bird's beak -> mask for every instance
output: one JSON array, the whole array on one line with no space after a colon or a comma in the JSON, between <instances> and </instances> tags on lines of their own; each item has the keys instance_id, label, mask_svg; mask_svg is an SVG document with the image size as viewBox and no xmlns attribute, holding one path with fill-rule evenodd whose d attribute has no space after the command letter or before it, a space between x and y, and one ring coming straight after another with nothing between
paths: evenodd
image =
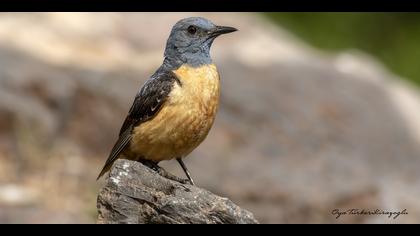
<instances>
[{"instance_id":1,"label":"bird's beak","mask_svg":"<svg viewBox=\"0 0 420 236\"><path fill-rule=\"evenodd\" d=\"M211 34L210 32L211 37L216 37L220 35L229 33L237 31L237 29L232 27L226 26L216 26L214 30L212 30Z\"/></svg>"}]
</instances>

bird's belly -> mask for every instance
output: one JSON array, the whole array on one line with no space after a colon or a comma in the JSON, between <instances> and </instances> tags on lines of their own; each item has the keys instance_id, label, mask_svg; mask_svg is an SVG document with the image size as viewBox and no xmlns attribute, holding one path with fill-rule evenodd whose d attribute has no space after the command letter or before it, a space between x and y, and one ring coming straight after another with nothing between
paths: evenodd
<instances>
[{"instance_id":1,"label":"bird's belly","mask_svg":"<svg viewBox=\"0 0 420 236\"><path fill-rule=\"evenodd\" d=\"M197 68L182 67L175 72L181 82L181 86L175 84L173 89L164 105L157 115L152 119L136 127L133 132L133 138L130 147L130 152L138 158L142 158L147 160L160 161L186 156L198 146L206 137L214 121L218 106L219 96L219 79L217 71L214 65L208 65Z\"/></svg>"}]
</instances>

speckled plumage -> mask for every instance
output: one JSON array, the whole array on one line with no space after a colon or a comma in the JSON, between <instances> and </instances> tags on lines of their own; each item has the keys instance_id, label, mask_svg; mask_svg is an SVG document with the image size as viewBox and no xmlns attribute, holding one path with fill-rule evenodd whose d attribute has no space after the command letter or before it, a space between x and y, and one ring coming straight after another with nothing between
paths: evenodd
<instances>
[{"instance_id":1,"label":"speckled plumage","mask_svg":"<svg viewBox=\"0 0 420 236\"><path fill-rule=\"evenodd\" d=\"M232 27L217 26L208 20L200 17L192 17L178 21L173 28L166 45L164 62L152 76L145 83L135 97L133 104L121 128L119 137L110 154L98 178L102 176L112 165L117 158L125 158L135 160L148 160L157 163L163 160L178 159L186 174L190 178L180 158L184 157L196 148L206 137L214 121L218 106L220 92L219 75L216 67L212 62L210 55L210 47L217 36L235 31Z\"/></svg>"}]
</instances>

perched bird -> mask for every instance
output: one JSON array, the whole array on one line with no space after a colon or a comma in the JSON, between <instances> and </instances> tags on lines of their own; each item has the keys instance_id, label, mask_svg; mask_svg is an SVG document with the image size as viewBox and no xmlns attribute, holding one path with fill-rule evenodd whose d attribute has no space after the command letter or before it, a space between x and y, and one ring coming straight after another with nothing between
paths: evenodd
<instances>
[{"instance_id":1,"label":"perched bird","mask_svg":"<svg viewBox=\"0 0 420 236\"><path fill-rule=\"evenodd\" d=\"M188 181L169 174L157 165L160 161L175 159L179 162L190 183L194 184L193 180L182 159L194 150L206 137L213 124L218 107L220 90L219 74L210 56L210 49L214 39L220 35L237 31L234 27L218 26L203 17L190 17L178 21L173 27L166 44L163 63L157 70L144 84L136 96L132 106L120 130L119 137L97 179L109 170L116 159L121 158L139 161L159 172L163 176L185 183Z\"/></svg>"}]
</instances>

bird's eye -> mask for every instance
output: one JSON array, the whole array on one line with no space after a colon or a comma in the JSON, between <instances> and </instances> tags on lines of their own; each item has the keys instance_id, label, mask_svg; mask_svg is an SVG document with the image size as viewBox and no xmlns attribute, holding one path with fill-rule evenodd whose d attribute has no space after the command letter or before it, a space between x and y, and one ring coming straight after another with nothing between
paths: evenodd
<instances>
[{"instance_id":1,"label":"bird's eye","mask_svg":"<svg viewBox=\"0 0 420 236\"><path fill-rule=\"evenodd\" d=\"M189 34L190 33L192 35L194 35L196 33L197 29L196 27L191 25L192 26L189 26L187 30Z\"/></svg>"}]
</instances>

